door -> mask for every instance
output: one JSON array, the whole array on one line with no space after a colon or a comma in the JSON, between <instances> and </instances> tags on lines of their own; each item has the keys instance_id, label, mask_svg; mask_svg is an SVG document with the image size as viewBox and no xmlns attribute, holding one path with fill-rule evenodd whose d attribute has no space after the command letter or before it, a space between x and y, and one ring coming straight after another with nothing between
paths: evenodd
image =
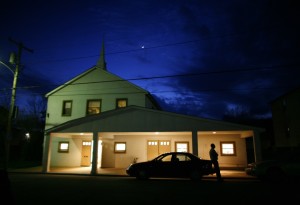
<instances>
[{"instance_id":1,"label":"door","mask_svg":"<svg viewBox=\"0 0 300 205\"><path fill-rule=\"evenodd\" d=\"M147 159L150 160L156 157L161 154L172 151L171 150L171 144L169 140L148 140L147 147Z\"/></svg>"},{"instance_id":2,"label":"door","mask_svg":"<svg viewBox=\"0 0 300 205\"><path fill-rule=\"evenodd\" d=\"M90 166L91 160L91 141L82 141L82 147L81 162L81 166Z\"/></svg>"}]
</instances>

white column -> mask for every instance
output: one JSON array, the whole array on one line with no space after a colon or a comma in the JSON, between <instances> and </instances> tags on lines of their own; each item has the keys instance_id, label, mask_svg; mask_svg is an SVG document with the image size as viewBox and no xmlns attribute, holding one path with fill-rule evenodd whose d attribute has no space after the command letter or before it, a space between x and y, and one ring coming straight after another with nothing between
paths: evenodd
<instances>
[{"instance_id":1,"label":"white column","mask_svg":"<svg viewBox=\"0 0 300 205\"><path fill-rule=\"evenodd\" d=\"M50 170L50 164L51 154L52 140L52 136L51 138L50 134L45 134L44 137L43 151L42 168L42 172L45 173L49 172Z\"/></svg>"}]
</instances>

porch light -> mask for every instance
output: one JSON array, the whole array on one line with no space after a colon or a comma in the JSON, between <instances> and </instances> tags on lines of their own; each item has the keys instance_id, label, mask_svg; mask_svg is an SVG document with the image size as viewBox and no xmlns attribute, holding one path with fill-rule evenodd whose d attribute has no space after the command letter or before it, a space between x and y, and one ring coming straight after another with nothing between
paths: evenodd
<instances>
[{"instance_id":1,"label":"porch light","mask_svg":"<svg viewBox=\"0 0 300 205\"><path fill-rule=\"evenodd\" d=\"M25 135L25 139L29 141L30 139L30 133L26 133Z\"/></svg>"}]
</instances>

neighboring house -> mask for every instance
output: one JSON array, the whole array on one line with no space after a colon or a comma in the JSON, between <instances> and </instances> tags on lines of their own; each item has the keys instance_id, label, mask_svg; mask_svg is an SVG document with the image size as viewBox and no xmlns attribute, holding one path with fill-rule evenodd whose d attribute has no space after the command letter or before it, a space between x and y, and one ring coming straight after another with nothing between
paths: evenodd
<instances>
[{"instance_id":1,"label":"neighboring house","mask_svg":"<svg viewBox=\"0 0 300 205\"><path fill-rule=\"evenodd\" d=\"M291 91L277 98L271 102L272 114L275 143L275 148L279 151L284 151L284 150L288 151L294 149L300 149L300 88L296 89Z\"/></svg>"},{"instance_id":2,"label":"neighboring house","mask_svg":"<svg viewBox=\"0 0 300 205\"><path fill-rule=\"evenodd\" d=\"M104 56L104 46L97 65L45 95L48 101L44 142L43 165L43 172L51 172L51 167L75 167L86 166L91 168L91 174L97 174L99 168L126 168L131 162L149 160L162 153L172 151L190 152L202 158L209 159L210 143L216 144L216 149L219 153L219 161L221 168L245 168L250 161L261 160L260 135L265 129L237 124L162 111L149 92L107 71Z\"/></svg>"}]
</instances>

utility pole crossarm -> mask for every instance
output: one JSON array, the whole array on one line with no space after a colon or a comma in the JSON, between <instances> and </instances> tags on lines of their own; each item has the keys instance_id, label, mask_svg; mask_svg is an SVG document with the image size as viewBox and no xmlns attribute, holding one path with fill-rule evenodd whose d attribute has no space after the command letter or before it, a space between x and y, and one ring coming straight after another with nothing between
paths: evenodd
<instances>
[{"instance_id":1,"label":"utility pole crossarm","mask_svg":"<svg viewBox=\"0 0 300 205\"><path fill-rule=\"evenodd\" d=\"M19 49L21 46L21 49L24 49L28 51L29 52L33 53L33 50L29 48L28 48L25 46L24 46L22 42L18 42L14 40L11 38L9 38L9 41L17 45L18 45Z\"/></svg>"}]
</instances>

